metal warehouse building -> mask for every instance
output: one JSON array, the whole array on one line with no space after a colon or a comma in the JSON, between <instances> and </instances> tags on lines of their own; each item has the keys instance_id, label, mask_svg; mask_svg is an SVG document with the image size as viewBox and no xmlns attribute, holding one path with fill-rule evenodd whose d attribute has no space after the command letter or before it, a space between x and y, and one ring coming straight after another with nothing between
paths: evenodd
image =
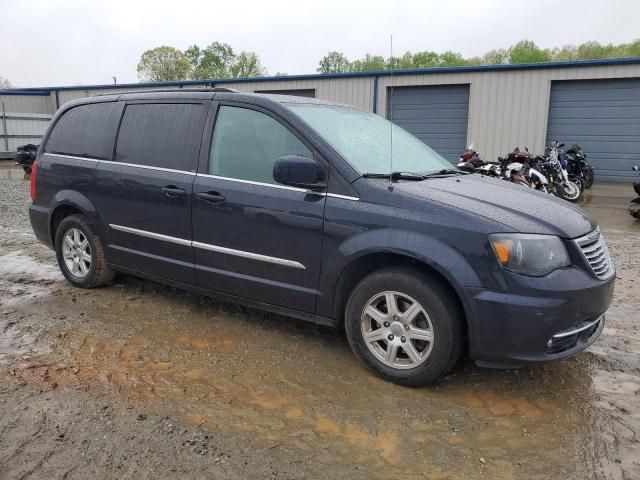
<instances>
[{"instance_id":1,"label":"metal warehouse building","mask_svg":"<svg viewBox=\"0 0 640 480\"><path fill-rule=\"evenodd\" d=\"M453 162L469 142L487 159L495 159L518 146L542 154L547 143L556 139L568 145L578 143L584 148L599 180L623 181L632 178L631 166L640 164L640 58L511 65L460 67L336 74L305 75L198 81L0 90L0 150L10 151L25 143L37 143L53 113L66 101L99 93L111 93L153 88L219 86L231 87L243 92L265 92L310 96L346 103L387 117L414 134Z\"/></svg>"}]
</instances>

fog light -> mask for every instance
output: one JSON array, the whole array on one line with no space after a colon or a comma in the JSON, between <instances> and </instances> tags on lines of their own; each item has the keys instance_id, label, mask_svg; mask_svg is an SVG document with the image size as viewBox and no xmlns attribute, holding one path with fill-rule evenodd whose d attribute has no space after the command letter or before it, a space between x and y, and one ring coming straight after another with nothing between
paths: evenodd
<instances>
[{"instance_id":1,"label":"fog light","mask_svg":"<svg viewBox=\"0 0 640 480\"><path fill-rule=\"evenodd\" d=\"M553 339L549 339L546 344L547 348L551 348L551 347L553 343Z\"/></svg>"}]
</instances>

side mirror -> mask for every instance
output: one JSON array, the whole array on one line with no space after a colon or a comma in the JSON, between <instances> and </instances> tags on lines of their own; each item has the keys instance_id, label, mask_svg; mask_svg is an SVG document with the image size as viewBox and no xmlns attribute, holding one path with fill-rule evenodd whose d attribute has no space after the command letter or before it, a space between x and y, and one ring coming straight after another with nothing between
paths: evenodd
<instances>
[{"instance_id":1,"label":"side mirror","mask_svg":"<svg viewBox=\"0 0 640 480\"><path fill-rule=\"evenodd\" d=\"M499 158L498 156L498 161L502 162L503 160L504 162L504 158L500 156Z\"/></svg>"},{"instance_id":2,"label":"side mirror","mask_svg":"<svg viewBox=\"0 0 640 480\"><path fill-rule=\"evenodd\" d=\"M640 167L638 166L634 166L633 165L632 170L637 171L639 171L640 169Z\"/></svg>"},{"instance_id":3,"label":"side mirror","mask_svg":"<svg viewBox=\"0 0 640 480\"><path fill-rule=\"evenodd\" d=\"M565 145L566 144L562 143L558 145L558 148L561 148L565 146Z\"/></svg>"},{"instance_id":4,"label":"side mirror","mask_svg":"<svg viewBox=\"0 0 640 480\"><path fill-rule=\"evenodd\" d=\"M316 161L307 157L296 155L287 155L278 158L275 163L273 169L273 177L275 181L284 185L313 190L320 190L326 188L326 181L324 177L324 173Z\"/></svg>"}]
</instances>

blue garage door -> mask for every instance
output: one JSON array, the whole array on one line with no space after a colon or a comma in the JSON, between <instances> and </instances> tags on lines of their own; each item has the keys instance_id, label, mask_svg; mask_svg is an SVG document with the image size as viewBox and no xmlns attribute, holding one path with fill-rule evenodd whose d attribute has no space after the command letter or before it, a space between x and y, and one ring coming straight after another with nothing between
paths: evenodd
<instances>
[{"instance_id":1,"label":"blue garage door","mask_svg":"<svg viewBox=\"0 0 640 480\"><path fill-rule=\"evenodd\" d=\"M602 180L625 181L634 177L631 167L640 163L640 79L617 79L615 80L573 81L557 81L552 83L547 134L547 144L554 139L563 142L568 149L574 143L580 144L586 153L588 161L593 165L597 179Z\"/></svg>"},{"instance_id":2,"label":"blue garage door","mask_svg":"<svg viewBox=\"0 0 640 480\"><path fill-rule=\"evenodd\" d=\"M388 118L392 118L394 122L416 136L450 161L455 163L466 146L469 103L469 85L448 85L446 86L411 87L395 87L388 103L393 115L388 114Z\"/></svg>"}]
</instances>

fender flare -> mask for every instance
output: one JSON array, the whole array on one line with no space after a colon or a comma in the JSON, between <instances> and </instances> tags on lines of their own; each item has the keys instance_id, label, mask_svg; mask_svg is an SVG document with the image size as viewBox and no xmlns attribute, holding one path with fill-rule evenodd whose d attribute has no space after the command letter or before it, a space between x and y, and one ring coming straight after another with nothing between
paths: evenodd
<instances>
[{"instance_id":1,"label":"fender flare","mask_svg":"<svg viewBox=\"0 0 640 480\"><path fill-rule=\"evenodd\" d=\"M100 221L100 214L92 202L83 194L74 190L60 190L55 194L50 203L48 223L49 238L51 245L55 245L55 234L52 230L52 224L55 213L60 207L72 207L78 210L98 229L101 236L104 232Z\"/></svg>"},{"instance_id":2,"label":"fender flare","mask_svg":"<svg viewBox=\"0 0 640 480\"><path fill-rule=\"evenodd\" d=\"M334 302L338 302L340 295L338 289L342 282L346 271L354 262L363 257L370 254L390 253L400 255L427 265L444 278L454 290L461 303L468 321L474 314L474 309L465 292L465 288L472 287L482 288L482 284L477 274L465 259L461 253L445 243L427 235L410 231L391 229L378 229L367 231L346 240L339 248L343 257L343 261L335 283Z\"/></svg>"}]
</instances>

